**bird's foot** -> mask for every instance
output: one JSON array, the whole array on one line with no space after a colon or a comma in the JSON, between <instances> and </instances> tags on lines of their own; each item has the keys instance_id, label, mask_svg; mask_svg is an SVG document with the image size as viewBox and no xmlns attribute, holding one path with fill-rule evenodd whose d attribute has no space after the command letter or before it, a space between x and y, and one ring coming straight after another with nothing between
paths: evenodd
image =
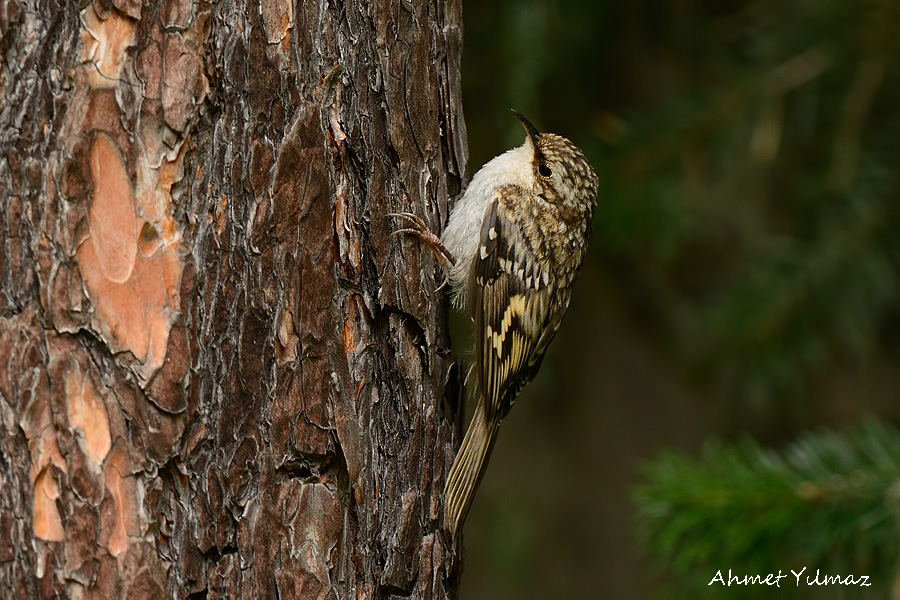
<instances>
[{"instance_id":1,"label":"bird's foot","mask_svg":"<svg viewBox=\"0 0 900 600\"><path fill-rule=\"evenodd\" d=\"M406 234L410 234L418 237L420 241L431 248L440 264L444 267L445 272L449 271L450 267L456 264L456 259L444 245L438 236L432 232L421 218L411 213L389 213L387 217L395 217L406 221L407 227L393 231L391 235ZM441 287L445 285L447 281L446 278Z\"/></svg>"}]
</instances>

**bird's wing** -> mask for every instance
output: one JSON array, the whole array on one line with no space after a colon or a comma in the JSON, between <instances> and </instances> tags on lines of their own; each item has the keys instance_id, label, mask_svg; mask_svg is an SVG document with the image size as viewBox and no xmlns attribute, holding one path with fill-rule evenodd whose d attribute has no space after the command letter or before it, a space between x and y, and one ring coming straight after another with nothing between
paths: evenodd
<instances>
[{"instance_id":1,"label":"bird's wing","mask_svg":"<svg viewBox=\"0 0 900 600\"><path fill-rule=\"evenodd\" d=\"M525 231L516 223L522 219L515 211L524 204L522 196L527 192L518 186L506 186L499 189L486 210L481 229L478 251L474 259L469 288L475 316L476 356L480 387L484 400L488 422L498 421L506 415L519 392L536 374L546 349L558 328L569 300L555 297L556 287L553 275L535 261L535 256Z\"/></svg>"}]
</instances>

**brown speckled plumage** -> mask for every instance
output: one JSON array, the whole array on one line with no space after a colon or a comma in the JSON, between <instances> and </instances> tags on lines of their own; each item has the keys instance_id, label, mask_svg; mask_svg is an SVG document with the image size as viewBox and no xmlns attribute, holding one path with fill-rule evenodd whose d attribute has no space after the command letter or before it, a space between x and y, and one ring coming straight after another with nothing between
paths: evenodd
<instances>
[{"instance_id":1,"label":"brown speckled plumage","mask_svg":"<svg viewBox=\"0 0 900 600\"><path fill-rule=\"evenodd\" d=\"M466 192L451 213L448 226L439 242L432 233L422 231L421 221L412 229L404 230L415 234L450 258L447 268L459 304L464 304L475 323L475 368L478 402L472 421L452 466L445 488L445 513L447 526L454 536L459 532L482 474L502 419L506 416L521 389L533 379L567 309L573 282L585 258L599 179L581 151L566 138L553 134L540 134L523 116L516 114L528 134L525 144L493 159L477 172Z\"/></svg>"}]
</instances>

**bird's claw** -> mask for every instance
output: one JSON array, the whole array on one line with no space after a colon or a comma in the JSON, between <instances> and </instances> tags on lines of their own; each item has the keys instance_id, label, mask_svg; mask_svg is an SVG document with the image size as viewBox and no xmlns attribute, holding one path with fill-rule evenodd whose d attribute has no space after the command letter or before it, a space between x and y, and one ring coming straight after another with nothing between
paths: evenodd
<instances>
[{"instance_id":1,"label":"bird's claw","mask_svg":"<svg viewBox=\"0 0 900 600\"><path fill-rule=\"evenodd\" d=\"M396 217L407 221L418 231L431 233L431 231L423 220L415 214L406 212L402 212L400 213L388 213L387 217ZM408 231L407 229L402 231Z\"/></svg>"},{"instance_id":2,"label":"bird's claw","mask_svg":"<svg viewBox=\"0 0 900 600\"><path fill-rule=\"evenodd\" d=\"M451 265L456 265L456 260L443 244L438 236L431 231L427 225L421 218L414 214L406 212L400 213L389 213L385 216L398 218L406 221L411 226L393 231L390 235L405 234L410 234L416 236L424 243L431 248L438 260L447 271ZM446 284L446 280L441 286L442 287Z\"/></svg>"},{"instance_id":3,"label":"bird's claw","mask_svg":"<svg viewBox=\"0 0 900 600\"><path fill-rule=\"evenodd\" d=\"M450 279L447 270L445 269L444 273L444 278L441 284L436 288L435 292L438 292L442 290L450 281Z\"/></svg>"}]
</instances>

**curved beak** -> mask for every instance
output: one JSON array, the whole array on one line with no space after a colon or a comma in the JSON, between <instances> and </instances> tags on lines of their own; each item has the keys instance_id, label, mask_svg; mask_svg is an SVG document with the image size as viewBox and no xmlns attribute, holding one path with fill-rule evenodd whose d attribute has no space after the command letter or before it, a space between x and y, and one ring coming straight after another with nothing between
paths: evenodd
<instances>
[{"instance_id":1,"label":"curved beak","mask_svg":"<svg viewBox=\"0 0 900 600\"><path fill-rule=\"evenodd\" d=\"M533 147L537 148L537 142L541 135L539 131L535 128L533 124L515 109L511 109L511 110L522 125L525 130L529 140L530 140Z\"/></svg>"}]
</instances>

